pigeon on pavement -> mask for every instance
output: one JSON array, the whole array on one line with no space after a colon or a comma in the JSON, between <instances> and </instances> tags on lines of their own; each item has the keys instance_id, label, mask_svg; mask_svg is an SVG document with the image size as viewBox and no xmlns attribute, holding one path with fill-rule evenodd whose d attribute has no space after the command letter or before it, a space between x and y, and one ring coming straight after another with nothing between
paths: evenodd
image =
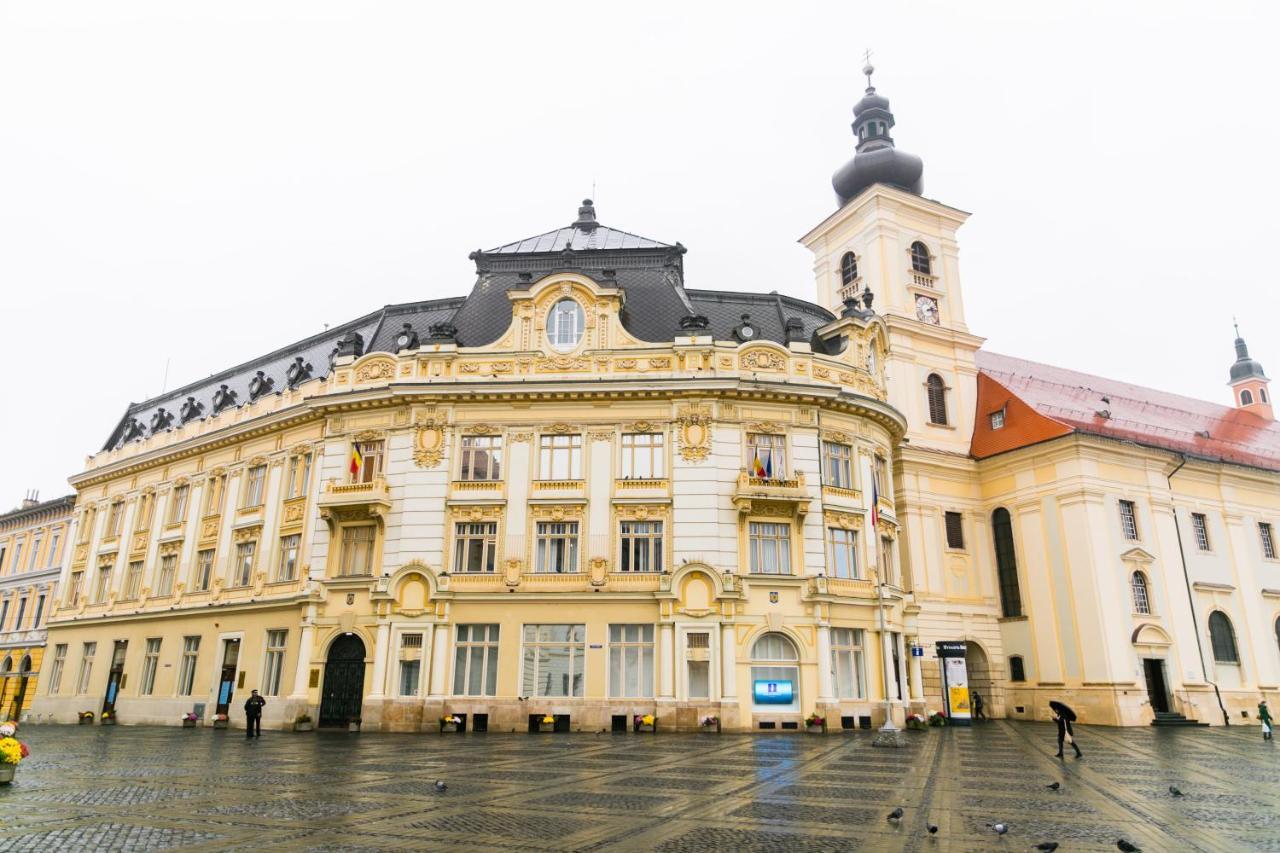
<instances>
[{"instance_id":1,"label":"pigeon on pavement","mask_svg":"<svg viewBox=\"0 0 1280 853\"><path fill-rule=\"evenodd\" d=\"M1184 796L1183 792L1175 785L1170 785L1168 790L1171 795L1175 797L1179 797Z\"/></svg>"},{"instance_id":2,"label":"pigeon on pavement","mask_svg":"<svg viewBox=\"0 0 1280 853\"><path fill-rule=\"evenodd\" d=\"M1060 782L1055 781L1055 782L1045 786L1046 788L1054 791L1058 791L1061 786Z\"/></svg>"},{"instance_id":3,"label":"pigeon on pavement","mask_svg":"<svg viewBox=\"0 0 1280 853\"><path fill-rule=\"evenodd\" d=\"M928 833L931 835L935 835L938 831L938 826L934 824L927 824L926 828Z\"/></svg>"},{"instance_id":4,"label":"pigeon on pavement","mask_svg":"<svg viewBox=\"0 0 1280 853\"><path fill-rule=\"evenodd\" d=\"M436 780L434 783L434 789L438 792L442 792L446 790L448 786L441 780Z\"/></svg>"},{"instance_id":5,"label":"pigeon on pavement","mask_svg":"<svg viewBox=\"0 0 1280 853\"><path fill-rule=\"evenodd\" d=\"M904 816L904 811L901 807L897 807L887 815L887 820L892 821L898 821Z\"/></svg>"},{"instance_id":6,"label":"pigeon on pavement","mask_svg":"<svg viewBox=\"0 0 1280 853\"><path fill-rule=\"evenodd\" d=\"M1008 829L1007 823L999 822L994 824L987 824L987 826L993 830L997 835L1002 836L1007 833Z\"/></svg>"},{"instance_id":7,"label":"pigeon on pavement","mask_svg":"<svg viewBox=\"0 0 1280 853\"><path fill-rule=\"evenodd\" d=\"M1124 853L1141 853L1141 849L1135 845L1122 838L1116 842L1116 847Z\"/></svg>"},{"instance_id":8,"label":"pigeon on pavement","mask_svg":"<svg viewBox=\"0 0 1280 853\"><path fill-rule=\"evenodd\" d=\"M1059 847L1059 843L1051 841L1049 842L1044 842L1035 846L1036 849L1045 853L1051 853Z\"/></svg>"}]
</instances>

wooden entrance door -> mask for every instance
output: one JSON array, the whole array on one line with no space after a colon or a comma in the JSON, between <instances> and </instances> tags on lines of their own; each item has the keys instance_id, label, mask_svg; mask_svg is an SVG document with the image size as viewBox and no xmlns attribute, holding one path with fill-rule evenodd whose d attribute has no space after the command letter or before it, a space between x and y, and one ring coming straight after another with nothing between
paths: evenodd
<instances>
[{"instance_id":1,"label":"wooden entrance door","mask_svg":"<svg viewBox=\"0 0 1280 853\"><path fill-rule=\"evenodd\" d=\"M238 667L238 655L240 647L240 640L235 638L224 640L223 660L219 682L215 714L228 714L234 692L236 676Z\"/></svg>"},{"instance_id":2,"label":"wooden entrance door","mask_svg":"<svg viewBox=\"0 0 1280 853\"><path fill-rule=\"evenodd\" d=\"M326 660L319 718L319 726L343 726L356 719L360 718L364 685L365 649L363 642L353 634L343 634L331 646Z\"/></svg>"},{"instance_id":3,"label":"wooden entrance door","mask_svg":"<svg viewBox=\"0 0 1280 853\"><path fill-rule=\"evenodd\" d=\"M1169 711L1167 687L1165 683L1164 668L1164 661L1160 659L1148 659L1143 660L1148 695L1154 712L1163 713Z\"/></svg>"},{"instance_id":4,"label":"wooden entrance door","mask_svg":"<svg viewBox=\"0 0 1280 853\"><path fill-rule=\"evenodd\" d=\"M105 712L109 711L114 712L118 691L122 685L124 674L124 665L127 649L127 641L115 641L106 692L101 710Z\"/></svg>"}]
</instances>

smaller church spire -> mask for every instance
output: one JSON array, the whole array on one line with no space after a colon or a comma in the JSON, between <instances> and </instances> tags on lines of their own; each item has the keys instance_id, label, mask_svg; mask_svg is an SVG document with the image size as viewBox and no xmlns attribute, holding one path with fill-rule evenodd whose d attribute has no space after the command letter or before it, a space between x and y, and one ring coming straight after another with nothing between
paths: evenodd
<instances>
[{"instance_id":1,"label":"smaller church spire","mask_svg":"<svg viewBox=\"0 0 1280 853\"><path fill-rule=\"evenodd\" d=\"M1275 419L1269 393L1268 380L1261 364L1250 356L1247 345L1239 330L1238 323L1233 322L1236 334L1235 341L1236 360L1230 368L1230 384L1238 408L1253 412L1269 420Z\"/></svg>"},{"instance_id":2,"label":"smaller church spire","mask_svg":"<svg viewBox=\"0 0 1280 853\"><path fill-rule=\"evenodd\" d=\"M856 140L855 157L834 174L832 181L840 206L846 204L864 190L876 183L888 184L915 194L921 194L923 190L923 163L919 157L897 149L890 133L896 122L887 98L878 93L873 83L874 66L870 63L868 50L862 73L867 77L867 85L863 96L853 108L854 120L851 126Z\"/></svg>"}]
</instances>

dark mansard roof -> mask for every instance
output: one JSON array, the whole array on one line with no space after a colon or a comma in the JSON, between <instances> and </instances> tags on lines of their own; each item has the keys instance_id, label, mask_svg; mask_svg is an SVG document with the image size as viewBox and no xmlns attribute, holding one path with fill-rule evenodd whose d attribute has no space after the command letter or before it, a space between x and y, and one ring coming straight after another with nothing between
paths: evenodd
<instances>
[{"instance_id":1,"label":"dark mansard roof","mask_svg":"<svg viewBox=\"0 0 1280 853\"><path fill-rule=\"evenodd\" d=\"M308 380L327 376L337 354L396 353L396 339L407 325L421 342L445 340L466 348L493 344L510 326L513 308L507 292L526 288L554 273L575 272L625 292L620 320L628 332L644 342L671 342L679 334L710 334L717 340L734 340L737 329L746 321L756 332L754 339L786 344L790 340L810 341L820 351L839 352L844 339L825 343L814 332L837 318L816 304L774 294L685 289L683 274L684 246L661 242L598 224L591 200L584 201L572 225L472 254L478 276L469 296L392 305L163 395L130 406L105 443L104 450L225 411Z\"/></svg>"}]
</instances>

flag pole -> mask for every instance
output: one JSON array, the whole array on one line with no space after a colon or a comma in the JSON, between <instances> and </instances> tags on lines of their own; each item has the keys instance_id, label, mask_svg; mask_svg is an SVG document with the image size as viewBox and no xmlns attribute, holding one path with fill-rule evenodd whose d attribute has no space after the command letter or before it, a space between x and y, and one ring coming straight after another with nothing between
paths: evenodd
<instances>
[{"instance_id":1,"label":"flag pole","mask_svg":"<svg viewBox=\"0 0 1280 853\"><path fill-rule=\"evenodd\" d=\"M883 590L886 569L880 556L878 523L879 519L878 505L879 493L877 475L873 472L873 482L872 495L873 506L871 514L872 524L871 535L875 569L873 571L877 595L877 610L879 619L883 680L884 700L886 719L873 741L873 746L892 747L905 747L901 731L893 722L892 711L890 666L892 665L892 656L888 645L891 641L889 637Z\"/></svg>"}]
</instances>

